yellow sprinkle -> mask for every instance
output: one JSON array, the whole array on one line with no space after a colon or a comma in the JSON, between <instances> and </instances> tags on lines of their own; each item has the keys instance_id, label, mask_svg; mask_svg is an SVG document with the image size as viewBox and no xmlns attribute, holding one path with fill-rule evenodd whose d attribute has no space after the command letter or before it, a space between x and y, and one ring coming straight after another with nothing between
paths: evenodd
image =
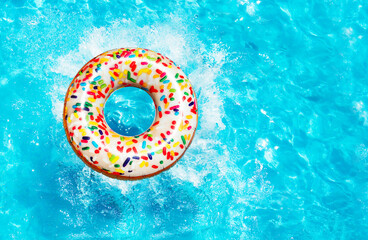
<instances>
[{"instance_id":1,"label":"yellow sprinkle","mask_svg":"<svg viewBox=\"0 0 368 240\"><path fill-rule=\"evenodd\" d=\"M104 104L102 103L99 105L102 107L104 107Z\"/></svg>"},{"instance_id":2,"label":"yellow sprinkle","mask_svg":"<svg viewBox=\"0 0 368 240\"><path fill-rule=\"evenodd\" d=\"M187 115L186 118L188 119L192 119L192 115Z\"/></svg>"},{"instance_id":3,"label":"yellow sprinkle","mask_svg":"<svg viewBox=\"0 0 368 240\"><path fill-rule=\"evenodd\" d=\"M116 69L113 71L118 73L122 71L119 69Z\"/></svg>"},{"instance_id":4,"label":"yellow sprinkle","mask_svg":"<svg viewBox=\"0 0 368 240\"><path fill-rule=\"evenodd\" d=\"M169 153L171 153L171 156L175 156L175 152L173 150Z\"/></svg>"},{"instance_id":5,"label":"yellow sprinkle","mask_svg":"<svg viewBox=\"0 0 368 240\"><path fill-rule=\"evenodd\" d=\"M110 159L111 163L116 163L119 159L120 157L115 155L111 155L114 156Z\"/></svg>"},{"instance_id":6,"label":"yellow sprinkle","mask_svg":"<svg viewBox=\"0 0 368 240\"><path fill-rule=\"evenodd\" d=\"M133 137L124 137L124 140L128 141L129 140L133 139Z\"/></svg>"},{"instance_id":7,"label":"yellow sprinkle","mask_svg":"<svg viewBox=\"0 0 368 240\"><path fill-rule=\"evenodd\" d=\"M99 134L96 130L94 133L95 136L99 136Z\"/></svg>"},{"instance_id":8,"label":"yellow sprinkle","mask_svg":"<svg viewBox=\"0 0 368 240\"><path fill-rule=\"evenodd\" d=\"M125 143L127 144L125 145L129 146L133 144L133 142L131 141L129 141Z\"/></svg>"},{"instance_id":9,"label":"yellow sprinkle","mask_svg":"<svg viewBox=\"0 0 368 240\"><path fill-rule=\"evenodd\" d=\"M76 113L74 113L75 118L79 118L78 114Z\"/></svg>"},{"instance_id":10,"label":"yellow sprinkle","mask_svg":"<svg viewBox=\"0 0 368 240\"><path fill-rule=\"evenodd\" d=\"M112 155L110 152L107 152L108 157L109 159Z\"/></svg>"},{"instance_id":11,"label":"yellow sprinkle","mask_svg":"<svg viewBox=\"0 0 368 240\"><path fill-rule=\"evenodd\" d=\"M147 150L143 150L138 153L142 154L146 154L147 152Z\"/></svg>"},{"instance_id":12,"label":"yellow sprinkle","mask_svg":"<svg viewBox=\"0 0 368 240\"><path fill-rule=\"evenodd\" d=\"M172 65L168 65L168 68L172 68Z\"/></svg>"},{"instance_id":13,"label":"yellow sprinkle","mask_svg":"<svg viewBox=\"0 0 368 240\"><path fill-rule=\"evenodd\" d=\"M169 105L169 103L168 101L165 105L165 109L167 109Z\"/></svg>"},{"instance_id":14,"label":"yellow sprinkle","mask_svg":"<svg viewBox=\"0 0 368 240\"><path fill-rule=\"evenodd\" d=\"M68 122L71 123L71 119L72 118L68 117Z\"/></svg>"},{"instance_id":15,"label":"yellow sprinkle","mask_svg":"<svg viewBox=\"0 0 368 240\"><path fill-rule=\"evenodd\" d=\"M180 86L181 90L184 90L185 86L183 85Z\"/></svg>"},{"instance_id":16,"label":"yellow sprinkle","mask_svg":"<svg viewBox=\"0 0 368 240\"><path fill-rule=\"evenodd\" d=\"M162 85L161 84L160 89L164 89L164 85Z\"/></svg>"},{"instance_id":17,"label":"yellow sprinkle","mask_svg":"<svg viewBox=\"0 0 368 240\"><path fill-rule=\"evenodd\" d=\"M106 143L109 144L110 142L110 141L109 137L106 137Z\"/></svg>"},{"instance_id":18,"label":"yellow sprinkle","mask_svg":"<svg viewBox=\"0 0 368 240\"><path fill-rule=\"evenodd\" d=\"M183 122L181 122L179 127L179 131L182 131L183 129Z\"/></svg>"},{"instance_id":19,"label":"yellow sprinkle","mask_svg":"<svg viewBox=\"0 0 368 240\"><path fill-rule=\"evenodd\" d=\"M100 61L100 63L108 62L110 60L106 58L101 58Z\"/></svg>"},{"instance_id":20,"label":"yellow sprinkle","mask_svg":"<svg viewBox=\"0 0 368 240\"><path fill-rule=\"evenodd\" d=\"M186 129L189 125L189 123L188 123L184 125L183 128L184 129Z\"/></svg>"},{"instance_id":21,"label":"yellow sprinkle","mask_svg":"<svg viewBox=\"0 0 368 240\"><path fill-rule=\"evenodd\" d=\"M112 134L112 137L116 138L120 137L120 136L116 134Z\"/></svg>"},{"instance_id":22,"label":"yellow sprinkle","mask_svg":"<svg viewBox=\"0 0 368 240\"><path fill-rule=\"evenodd\" d=\"M185 136L187 141L191 140L190 139L191 134L189 134Z\"/></svg>"},{"instance_id":23,"label":"yellow sprinkle","mask_svg":"<svg viewBox=\"0 0 368 240\"><path fill-rule=\"evenodd\" d=\"M171 149L171 146L168 144L165 146L169 149Z\"/></svg>"},{"instance_id":24,"label":"yellow sprinkle","mask_svg":"<svg viewBox=\"0 0 368 240\"><path fill-rule=\"evenodd\" d=\"M123 82L121 81L119 81L118 84L123 84ZM120 76L119 75L119 77L120 77Z\"/></svg>"},{"instance_id":25,"label":"yellow sprinkle","mask_svg":"<svg viewBox=\"0 0 368 240\"><path fill-rule=\"evenodd\" d=\"M124 74L122 73L120 73L119 78L123 78L124 76Z\"/></svg>"},{"instance_id":26,"label":"yellow sprinkle","mask_svg":"<svg viewBox=\"0 0 368 240\"><path fill-rule=\"evenodd\" d=\"M173 146L173 147L177 147L180 143L181 142L176 142Z\"/></svg>"},{"instance_id":27,"label":"yellow sprinkle","mask_svg":"<svg viewBox=\"0 0 368 240\"><path fill-rule=\"evenodd\" d=\"M172 86L172 85L171 81L167 86L167 89L170 90Z\"/></svg>"},{"instance_id":28,"label":"yellow sprinkle","mask_svg":"<svg viewBox=\"0 0 368 240\"><path fill-rule=\"evenodd\" d=\"M139 166L142 168L143 167L147 164L146 163L145 161L142 161ZM147 161L147 163L148 163L148 162Z\"/></svg>"},{"instance_id":29,"label":"yellow sprinkle","mask_svg":"<svg viewBox=\"0 0 368 240\"><path fill-rule=\"evenodd\" d=\"M114 72L109 71L110 76L114 78L116 81L116 76L112 73Z\"/></svg>"},{"instance_id":30,"label":"yellow sprinkle","mask_svg":"<svg viewBox=\"0 0 368 240\"><path fill-rule=\"evenodd\" d=\"M160 145L157 143L155 143L156 148L158 146Z\"/></svg>"},{"instance_id":31,"label":"yellow sprinkle","mask_svg":"<svg viewBox=\"0 0 368 240\"><path fill-rule=\"evenodd\" d=\"M154 77L152 78L157 78L161 75L156 74L152 76Z\"/></svg>"},{"instance_id":32,"label":"yellow sprinkle","mask_svg":"<svg viewBox=\"0 0 368 240\"><path fill-rule=\"evenodd\" d=\"M143 68L139 70L138 75L139 76L144 73L148 74L149 76L151 74L152 70L148 68Z\"/></svg>"},{"instance_id":33,"label":"yellow sprinkle","mask_svg":"<svg viewBox=\"0 0 368 240\"><path fill-rule=\"evenodd\" d=\"M91 102L95 102L95 99L91 97L90 97L87 99Z\"/></svg>"},{"instance_id":34,"label":"yellow sprinkle","mask_svg":"<svg viewBox=\"0 0 368 240\"><path fill-rule=\"evenodd\" d=\"M115 168L115 171L120 173L124 173L126 172L120 169Z\"/></svg>"},{"instance_id":35,"label":"yellow sprinkle","mask_svg":"<svg viewBox=\"0 0 368 240\"><path fill-rule=\"evenodd\" d=\"M97 107L96 107L98 114L101 114L100 109Z\"/></svg>"},{"instance_id":36,"label":"yellow sprinkle","mask_svg":"<svg viewBox=\"0 0 368 240\"><path fill-rule=\"evenodd\" d=\"M124 63L127 65L131 63L131 60L128 60Z\"/></svg>"},{"instance_id":37,"label":"yellow sprinkle","mask_svg":"<svg viewBox=\"0 0 368 240\"><path fill-rule=\"evenodd\" d=\"M89 124L94 126L98 126L98 123L94 121L90 121Z\"/></svg>"}]
</instances>

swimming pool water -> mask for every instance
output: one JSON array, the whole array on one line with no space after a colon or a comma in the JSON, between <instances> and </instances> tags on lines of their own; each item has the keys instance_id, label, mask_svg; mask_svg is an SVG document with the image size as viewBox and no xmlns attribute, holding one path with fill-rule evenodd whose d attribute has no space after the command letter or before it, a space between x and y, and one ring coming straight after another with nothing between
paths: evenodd
<instances>
[{"instance_id":1,"label":"swimming pool water","mask_svg":"<svg viewBox=\"0 0 368 240\"><path fill-rule=\"evenodd\" d=\"M368 50L368 3L362 0L350 1L336 0L308 1L296 0L180 1L66 0L62 1L42 0L13 0L0 3L0 161L0 239L323 239L368 239L368 79L366 74ZM127 46L137 46L154 50L168 56L183 69L191 81L198 98L199 112L199 127L191 147L173 168L153 178L132 182L113 180L91 170L76 156L67 142L62 123L62 112L65 91L76 73L90 58L107 50Z\"/></svg>"}]
</instances>

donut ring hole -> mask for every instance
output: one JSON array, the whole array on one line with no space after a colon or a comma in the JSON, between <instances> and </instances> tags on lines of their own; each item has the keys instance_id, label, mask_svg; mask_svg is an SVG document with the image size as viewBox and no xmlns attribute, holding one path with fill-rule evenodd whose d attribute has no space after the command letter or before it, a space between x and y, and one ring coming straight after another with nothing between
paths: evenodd
<instances>
[{"instance_id":1,"label":"donut ring hole","mask_svg":"<svg viewBox=\"0 0 368 240\"><path fill-rule=\"evenodd\" d=\"M105 102L104 109L104 113L105 119L109 127L115 132L123 136L137 136L147 131L153 124L156 118L156 111L155 104L150 94L140 88L134 87L123 87L112 92Z\"/></svg>"}]
</instances>

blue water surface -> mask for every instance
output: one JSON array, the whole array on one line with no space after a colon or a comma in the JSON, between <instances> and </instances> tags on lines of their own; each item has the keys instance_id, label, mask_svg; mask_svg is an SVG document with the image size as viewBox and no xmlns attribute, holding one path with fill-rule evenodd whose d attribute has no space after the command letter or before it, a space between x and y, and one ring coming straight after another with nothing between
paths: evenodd
<instances>
[{"instance_id":1,"label":"blue water surface","mask_svg":"<svg viewBox=\"0 0 368 240\"><path fill-rule=\"evenodd\" d=\"M272 239L368 239L368 63L368 2L363 0L289 0L188 1L116 0L13 0L0 2L0 239ZM89 169L75 154L67 142L62 123L63 102L67 87L77 72L88 60L109 49L133 46L148 48L166 55L178 64L189 77L197 94L199 109L199 126L193 143L182 159L171 169L155 177L133 182L110 179Z\"/></svg>"}]
</instances>

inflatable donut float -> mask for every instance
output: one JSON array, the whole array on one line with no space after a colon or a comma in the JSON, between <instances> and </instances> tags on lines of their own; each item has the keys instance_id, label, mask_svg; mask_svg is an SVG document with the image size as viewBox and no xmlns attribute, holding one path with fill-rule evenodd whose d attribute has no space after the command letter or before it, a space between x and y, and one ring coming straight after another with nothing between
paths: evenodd
<instances>
[{"instance_id":1,"label":"inflatable donut float","mask_svg":"<svg viewBox=\"0 0 368 240\"><path fill-rule=\"evenodd\" d=\"M182 157L194 137L198 121L197 101L192 87L188 79L181 69L165 56L150 50L138 48L122 48L108 51L92 59L80 70L71 83L66 94L63 115L63 121L68 141L78 156L91 168L109 177L120 179L132 180L150 177L170 168ZM153 123L148 130L137 136L123 136L113 131L106 122L104 115L104 105L109 96L116 90L123 87L136 87L144 90L149 93L155 103L156 115Z\"/></svg>"}]
</instances>

